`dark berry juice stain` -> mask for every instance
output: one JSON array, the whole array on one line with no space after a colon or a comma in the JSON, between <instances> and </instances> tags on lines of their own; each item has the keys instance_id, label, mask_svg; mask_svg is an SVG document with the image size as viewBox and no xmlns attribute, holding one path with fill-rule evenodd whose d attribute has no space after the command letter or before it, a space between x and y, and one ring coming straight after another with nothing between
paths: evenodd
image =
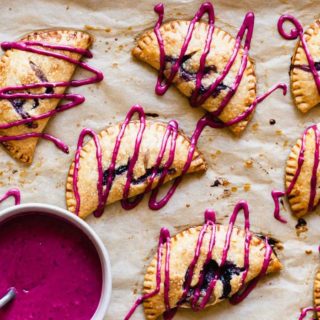
<instances>
[{"instance_id":1,"label":"dark berry juice stain","mask_svg":"<svg viewBox=\"0 0 320 320\"><path fill-rule=\"evenodd\" d=\"M302 228L300 227L305 227L307 224L306 220L302 219L304 218L299 218L297 223L295 227L297 229Z\"/></svg>"},{"instance_id":2,"label":"dark berry juice stain","mask_svg":"<svg viewBox=\"0 0 320 320\"><path fill-rule=\"evenodd\" d=\"M154 118L159 117L159 114L157 113L150 113L146 112L145 115L145 116L149 117L153 117Z\"/></svg>"},{"instance_id":3,"label":"dark berry juice stain","mask_svg":"<svg viewBox=\"0 0 320 320\"><path fill-rule=\"evenodd\" d=\"M217 179L216 179L213 184L210 185L210 187L217 187L221 185L222 183Z\"/></svg>"},{"instance_id":4,"label":"dark berry juice stain","mask_svg":"<svg viewBox=\"0 0 320 320\"><path fill-rule=\"evenodd\" d=\"M195 52L184 56L179 70L179 74L181 78L187 82L191 81L195 82L196 78L197 72L192 72L186 69L184 65L196 52ZM221 82L218 85L212 93L212 97L215 98L224 90L229 89L231 88ZM215 65L210 65L212 66L206 66L204 70L204 78L209 76L212 73L217 73L217 69ZM165 61L170 64L173 65L178 59L170 56L166 56ZM202 95L206 93L209 89L209 87L204 87L202 84L198 92Z\"/></svg>"},{"instance_id":5,"label":"dark berry juice stain","mask_svg":"<svg viewBox=\"0 0 320 320\"><path fill-rule=\"evenodd\" d=\"M241 272L245 271L244 267L241 268L237 266L232 262L227 260L223 266L219 266L215 260L211 260L210 262L203 267L202 274L205 276L201 284L199 282L201 292L204 294L207 291L210 284L215 278L215 277L222 282L223 288L223 293L219 299L224 299L228 298L230 294L232 289L231 285L231 281L234 276L239 276ZM186 299L187 302L193 295L196 287L191 287L188 292ZM185 277L185 283L188 276L189 270L188 270Z\"/></svg>"},{"instance_id":6,"label":"dark berry juice stain","mask_svg":"<svg viewBox=\"0 0 320 320\"><path fill-rule=\"evenodd\" d=\"M310 66L308 65L299 65L291 64L290 67L290 72L295 68L308 72L311 72ZM314 64L317 71L320 71L320 62L315 62Z\"/></svg>"},{"instance_id":7,"label":"dark berry juice stain","mask_svg":"<svg viewBox=\"0 0 320 320\"><path fill-rule=\"evenodd\" d=\"M137 178L132 178L131 180L131 184L133 185L137 185L145 182L152 174L154 169L153 167L151 168L147 168L145 174ZM116 176L120 176L128 171L129 164L125 165L123 165L116 168L113 173L112 181L114 180ZM108 169L104 171L103 176L103 185L106 185L110 174L109 169ZM170 168L167 174L170 175L175 174L176 170L174 168ZM157 171L157 176L161 175L164 169L164 168L159 167Z\"/></svg>"},{"instance_id":8,"label":"dark berry juice stain","mask_svg":"<svg viewBox=\"0 0 320 320\"><path fill-rule=\"evenodd\" d=\"M40 67L34 63L34 62L30 60L29 62L30 66L39 80L42 82L49 82L46 76ZM54 92L54 90L52 86L48 86L50 87L46 87L45 93L48 94L53 94ZM37 107L39 105L39 101L38 103ZM34 99L37 100L39 99Z\"/></svg>"}]
</instances>

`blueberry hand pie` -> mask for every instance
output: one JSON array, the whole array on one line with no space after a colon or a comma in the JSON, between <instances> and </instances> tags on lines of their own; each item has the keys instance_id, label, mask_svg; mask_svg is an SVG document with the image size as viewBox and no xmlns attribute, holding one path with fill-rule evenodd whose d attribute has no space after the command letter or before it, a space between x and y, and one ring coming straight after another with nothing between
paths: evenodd
<instances>
[{"instance_id":1,"label":"blueberry hand pie","mask_svg":"<svg viewBox=\"0 0 320 320\"><path fill-rule=\"evenodd\" d=\"M280 271L282 266L276 255L269 239L260 235L253 234L249 229L248 206L243 200L237 204L228 226L215 224L215 213L208 209L205 214L205 222L204 226L192 227L170 238L169 230L162 228L157 253L147 269L144 282L144 295L138 299L124 320L129 320L138 306L143 303L147 320L154 320L162 315L165 320L172 319L178 308L191 308L196 311L212 306L226 299L230 299L231 303L236 304L242 301L256 285L258 281L263 275ZM242 208L245 213L246 226L245 230L234 226L237 215Z\"/></svg>"},{"instance_id":2,"label":"blueberry hand pie","mask_svg":"<svg viewBox=\"0 0 320 320\"><path fill-rule=\"evenodd\" d=\"M166 197L157 203L155 197L159 186L186 173L201 172L206 171L206 164L202 155L184 134L178 129L175 120L168 123L145 120L142 108L132 109L124 122L109 127L98 135L91 130L85 129L80 136L78 147L74 162L71 166L67 180L66 191L67 209L83 218L92 213L101 215L105 205L121 200L124 207L126 208L142 198L143 193L151 191L151 199L155 209L160 208L163 201L168 201L175 188L175 181L171 190ZM143 118L139 120L131 120L131 116L138 111ZM89 135L93 138L82 147L84 135ZM137 197L132 203L128 198Z\"/></svg>"},{"instance_id":3,"label":"blueberry hand pie","mask_svg":"<svg viewBox=\"0 0 320 320\"><path fill-rule=\"evenodd\" d=\"M320 133L318 125L313 125L306 129L302 136L292 148L289 157L287 161L285 181L286 185L286 192L293 212L296 216L300 217L309 212L314 210L319 202L320 196L319 189L320 183L319 153Z\"/></svg>"},{"instance_id":4,"label":"blueberry hand pie","mask_svg":"<svg viewBox=\"0 0 320 320\"><path fill-rule=\"evenodd\" d=\"M297 44L291 62L290 72L291 88L293 99L296 106L299 110L305 113L320 103L320 78L318 73L320 69L320 20L317 20L309 26L305 32L304 31L302 26L298 20L292 16L288 15L284 15L279 19L278 28L281 35L288 40L300 39ZM289 34L284 31L283 25L286 21L291 22L295 27Z\"/></svg>"},{"instance_id":5,"label":"blueberry hand pie","mask_svg":"<svg viewBox=\"0 0 320 320\"><path fill-rule=\"evenodd\" d=\"M32 162L36 145L40 137L49 138L43 132L51 116L58 112L65 110L83 102L84 97L74 94L63 94L68 86L78 86L99 81L103 76L87 79L84 84L79 80L70 81L78 64L89 71L96 72L80 60L82 56L92 57L88 49L92 42L91 36L85 32L72 30L48 30L30 33L17 42L6 42L1 44L2 48L6 51L0 62L0 140L11 156L27 164ZM62 106L58 106L61 99L72 100Z\"/></svg>"},{"instance_id":6,"label":"blueberry hand pie","mask_svg":"<svg viewBox=\"0 0 320 320\"><path fill-rule=\"evenodd\" d=\"M248 13L236 38L214 25L214 16L212 4L207 2L203 4L192 21L175 20L162 24L163 14L163 6L159 5L154 8L159 15L159 20L154 30L147 31L137 40L137 45L132 52L133 56L159 70L159 77L155 92L162 95L171 83L175 84L179 91L189 98L191 105L196 106L200 105L223 122L227 123L247 111L256 100L256 80L253 62L248 55L254 22L253 13ZM250 116L230 127L234 133L241 133L246 126L250 117ZM240 47L246 30L248 34L245 41L245 48ZM205 22L200 19L207 12L209 16L209 21ZM210 46L206 47L206 43L210 43Z\"/></svg>"}]
</instances>

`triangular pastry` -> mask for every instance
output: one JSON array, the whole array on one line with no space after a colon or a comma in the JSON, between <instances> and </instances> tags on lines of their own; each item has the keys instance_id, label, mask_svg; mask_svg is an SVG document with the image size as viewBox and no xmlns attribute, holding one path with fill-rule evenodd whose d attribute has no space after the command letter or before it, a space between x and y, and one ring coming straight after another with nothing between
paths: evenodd
<instances>
[{"instance_id":1,"label":"triangular pastry","mask_svg":"<svg viewBox=\"0 0 320 320\"><path fill-rule=\"evenodd\" d=\"M76 68L75 64L51 56L14 49L10 49L5 52L0 61L0 87L16 86L46 82L53 82L51 83L70 81ZM32 116L36 116L47 112L56 109L60 101L59 99L16 99L9 101L4 99L0 101L0 124L5 124L9 123ZM74 30L45 30L31 33L23 37L20 41L40 42L48 44L61 45L83 49L89 48L92 42L92 38L88 33ZM39 138L35 137L18 141L8 141L2 143L11 156L23 162L28 163L32 162L35 149ZM31 123L0 130L0 136L14 136L34 132L39 133L43 132L50 118L34 121ZM59 53L76 60L80 60L82 56L78 53L73 53L65 50L47 49L53 52ZM29 89L29 93L42 93L47 92L50 88ZM65 93L66 87L57 87L52 90L57 94Z\"/></svg>"}]
</instances>

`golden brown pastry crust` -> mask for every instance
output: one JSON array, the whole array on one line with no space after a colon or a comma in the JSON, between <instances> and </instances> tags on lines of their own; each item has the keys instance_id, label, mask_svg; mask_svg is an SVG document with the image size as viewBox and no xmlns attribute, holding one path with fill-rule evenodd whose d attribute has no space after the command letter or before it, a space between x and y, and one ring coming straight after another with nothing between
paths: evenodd
<instances>
[{"instance_id":1,"label":"golden brown pastry crust","mask_svg":"<svg viewBox=\"0 0 320 320\"><path fill-rule=\"evenodd\" d=\"M31 65L32 63L39 67L50 82L70 81L76 68L75 64L56 58L19 50L12 49L5 52L0 61L0 87L4 87L37 83L42 82L36 75ZM36 41L59 45L65 45L78 48L85 49L89 48L92 42L92 38L88 33L74 30L44 30L31 33L23 37L20 41ZM11 156L23 162L28 163L32 162L34 153L38 138L31 138L26 140L16 141L9 141L2 144ZM6 135L10 136L33 132L39 133L43 132L50 118L47 118L33 122L38 124L37 128L28 128L25 124L0 131L0 135ZM40 99L38 108L32 109L32 105L33 99L24 104L24 109L32 116L41 114L55 109L60 101L59 99ZM21 116L16 112L11 104L8 100L0 100L0 123L9 123L16 120L20 120ZM81 60L81 55L76 53L72 53L65 51L51 49L51 51L60 53L77 60ZM65 92L66 88L60 87L56 87L54 92L60 94ZM33 93L44 93L44 88L29 90Z\"/></svg>"},{"instance_id":2,"label":"golden brown pastry crust","mask_svg":"<svg viewBox=\"0 0 320 320\"><path fill-rule=\"evenodd\" d=\"M313 76L311 72L307 72L298 68L293 67L290 73L291 85L291 89L294 102L297 108L304 113L316 106L320 103L320 96ZM315 62L319 62L320 58L320 20L316 20L305 32L304 34L310 53L313 58ZM295 52L292 58L292 65L304 65L309 66L305 52L302 46L301 41L299 41L296 47Z\"/></svg>"},{"instance_id":3,"label":"golden brown pastry crust","mask_svg":"<svg viewBox=\"0 0 320 320\"><path fill-rule=\"evenodd\" d=\"M317 270L314 282L314 306L315 308L319 308L320 306L320 270ZM320 311L318 312L316 312L317 318L320 319Z\"/></svg>"},{"instance_id":4,"label":"golden brown pastry crust","mask_svg":"<svg viewBox=\"0 0 320 320\"><path fill-rule=\"evenodd\" d=\"M98 204L97 181L98 177L96 155L94 142L91 139L83 148L80 155L80 166L78 178L78 185L81 201L79 216L84 219L95 210ZM161 122L147 121L141 144L139 156L134 171L134 178L136 179L146 174L146 170L152 168L155 164L167 126L167 124ZM130 122L127 127L123 136L117 159L116 167L127 165L129 159L133 153L135 144L135 138L139 130L140 122L136 120ZM174 171L166 176L165 183L181 175L182 170L185 164L190 144L190 140L180 130L176 142L176 150L173 165ZM116 138L121 127L121 123L108 127L99 134L103 157L103 169L105 170L109 167ZM123 196L123 190L126 179L126 171L114 179L107 203L108 204L121 200ZM73 191L73 181L74 163L72 163L67 179L66 190L66 200L68 211L75 212L76 203ZM201 172L206 170L206 164L202 154L196 148L188 173L197 172ZM142 183L136 184L131 184L129 197L135 196L144 192L147 185L148 179ZM163 165L168 159L170 145L168 142L164 158L161 163ZM153 189L158 184L159 176L154 180Z\"/></svg>"},{"instance_id":5,"label":"golden brown pastry crust","mask_svg":"<svg viewBox=\"0 0 320 320\"><path fill-rule=\"evenodd\" d=\"M311 189L310 184L314 162L315 142L315 137L313 129L308 129L306 137L306 142L304 156L304 160L300 174L292 190L288 196L289 201L292 211L298 218L308 213L308 208L310 196ZM302 142L301 137L292 148L289 156L287 162L286 169L286 173L285 180L286 188L288 188L298 168L298 160ZM317 190L319 190L320 184L320 173L318 169L317 176ZM317 191L314 203L317 204L320 199L320 193Z\"/></svg>"},{"instance_id":6,"label":"golden brown pastry crust","mask_svg":"<svg viewBox=\"0 0 320 320\"><path fill-rule=\"evenodd\" d=\"M182 295L186 272L193 258L200 231L202 227L198 226L186 230L178 234L171 238L170 253L170 289L169 293L170 301L170 306L174 308ZM263 263L265 251L265 241L256 236L253 236L250 245L250 265L246 283L258 276L261 270ZM228 255L228 260L240 267L244 267L244 252L245 234L244 230L235 227L231 239L231 243ZM161 285L161 290L158 294L144 302L144 309L147 320L155 320L165 311L163 285ZM212 252L212 259L220 263L228 226L217 225L216 244ZM144 294L154 291L156 287L156 278L157 256L155 256L147 269L144 284ZM198 264L197 264L191 286L195 286L198 282L201 269L206 259L210 236L210 232L207 232L204 238ZM207 306L212 306L224 300L218 298L222 296L223 290L222 282L219 279ZM281 271L282 265L273 252L267 272L270 273ZM231 282L231 290L230 297L240 289L242 273L233 276ZM164 267L165 259L162 260L162 274L161 278L164 279ZM182 307L189 308L189 304L185 303ZM165 248L163 254L165 257Z\"/></svg>"},{"instance_id":7,"label":"golden brown pastry crust","mask_svg":"<svg viewBox=\"0 0 320 320\"><path fill-rule=\"evenodd\" d=\"M253 62L249 57L247 66L237 92L235 94L219 117L224 122L230 121L238 116L246 110L252 104L256 97L256 80ZM233 51L235 40L230 34L216 27L215 28L210 52L207 57L206 66L215 66L218 73L210 73L210 77L202 80L204 85L210 85L223 70ZM180 21L173 21L163 24L160 29L164 42L166 55L172 57L178 58L190 21ZM156 36L154 32L151 30L144 33L137 41L137 45L132 52L133 56L149 64L158 71L160 66L159 48ZM208 24L204 22L198 22L195 26L194 33L189 45L186 55L192 54L191 58L184 63L184 67L193 72L198 71L200 58L203 51L204 45L208 30ZM189 97L190 97L195 86L195 81L185 81L179 73L175 77L174 82L180 92ZM228 91L228 89L220 92L217 97L210 97L203 103L202 107L211 112L217 109ZM228 86L232 85L239 67L243 51L241 48L232 68L223 83ZM240 134L245 128L248 123L250 117L229 128L236 134ZM164 73L168 76L169 69Z\"/></svg>"}]
</instances>

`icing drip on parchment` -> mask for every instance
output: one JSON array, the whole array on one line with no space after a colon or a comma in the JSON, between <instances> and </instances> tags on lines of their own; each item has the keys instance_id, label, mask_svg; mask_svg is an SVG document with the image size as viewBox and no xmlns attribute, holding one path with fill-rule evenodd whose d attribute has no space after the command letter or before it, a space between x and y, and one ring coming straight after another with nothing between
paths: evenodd
<instances>
[{"instance_id":1,"label":"icing drip on parchment","mask_svg":"<svg viewBox=\"0 0 320 320\"><path fill-rule=\"evenodd\" d=\"M12 49L30 52L63 60L73 64L95 75L86 79L56 82L49 82L43 74L41 70L37 69L33 63L32 67L41 81L40 83L4 87L0 89L0 99L6 99L12 102L17 101L17 99L34 99L36 107L39 99L59 99L70 100L67 103L60 105L54 110L49 111L42 114L33 116L25 115L20 120L16 120L9 123L4 123L0 124L0 129L6 129L22 125L27 125L32 127L32 122L38 120L44 119L77 106L85 101L85 97L81 95L69 93L63 94L58 94L54 92L54 88L59 87L78 87L99 82L103 80L103 76L102 72L90 66L86 63L67 56L61 53L52 51L53 50L59 50L82 55L87 58L92 58L93 56L89 50L62 45L56 45L42 42L32 41L25 41L21 42L2 42L1 46L3 50L7 50ZM26 134L7 136L0 136L0 142L16 140L22 140L37 137L52 141L55 145L63 151L68 153L68 146L60 140L48 134L44 133L31 132ZM28 92L28 89L44 88L46 92L37 94ZM21 92L22 90L27 92Z\"/></svg>"},{"instance_id":2,"label":"icing drip on parchment","mask_svg":"<svg viewBox=\"0 0 320 320\"><path fill-rule=\"evenodd\" d=\"M299 21L294 17L290 15L286 14L280 17L278 21L278 30L280 34L284 39L289 40L294 40L300 37L301 44L306 56L309 65L292 65L291 68L298 68L307 72L311 72L313 76L316 85L320 95L320 77L317 70L315 62L312 56L308 47L306 39L304 33L303 27ZM288 33L284 30L283 26L285 22L289 22L293 24L295 28L290 30L290 33Z\"/></svg>"},{"instance_id":3,"label":"icing drip on parchment","mask_svg":"<svg viewBox=\"0 0 320 320\"><path fill-rule=\"evenodd\" d=\"M20 189L13 188L11 189L9 189L5 194L0 197L0 203L1 203L7 199L11 197L13 197L15 202L15 205L19 205L21 201L21 194L19 190Z\"/></svg>"},{"instance_id":4,"label":"icing drip on parchment","mask_svg":"<svg viewBox=\"0 0 320 320\"><path fill-rule=\"evenodd\" d=\"M135 114L139 116L140 125L138 133L135 139L134 151L128 162L126 177L126 182L123 191L122 207L128 210L133 208L139 204L143 198L145 193L151 192L149 203L150 210L158 210L165 206L171 198L190 167L197 145L199 139L205 127L220 129L230 126L243 120L254 110L259 102L261 102L277 89L282 89L284 94L286 93L286 85L282 84L278 84L270 89L267 93L257 98L253 104L242 114L226 123L219 121L209 113L200 118L192 135L187 157L180 176L175 179L166 194L159 200L157 199L159 190L170 171L175 156L176 142L178 136L179 126L177 121L172 120L168 123L156 161L149 176L146 177L148 183L144 192L133 199L128 200L131 182L132 184L134 179L133 174L135 165L138 158L146 124L144 109L138 105L133 106L129 111L121 127L114 146L112 153L111 161L107 170L103 168L102 159L102 150L99 137L92 129L84 128L80 134L74 161L73 184L73 191L76 202L75 213L79 215L81 203L81 199L78 187L78 179L80 167L80 156L83 146L85 137L89 135L93 138L96 150L96 154L98 178L97 184L98 202L98 206L93 214L98 217L102 215L105 206L116 175L116 166L119 149L122 142L122 138L128 125ZM169 145L169 157L165 164L161 168L163 157ZM151 191L155 178L160 175L156 188ZM103 175L107 171L107 176Z\"/></svg>"},{"instance_id":5,"label":"icing drip on parchment","mask_svg":"<svg viewBox=\"0 0 320 320\"><path fill-rule=\"evenodd\" d=\"M317 125L312 125L305 130L301 138L301 145L298 158L297 164L297 168L293 177L290 183L285 192L281 191L273 190L272 192L272 196L275 204L274 217L278 220L283 223L287 222L280 214L280 206L279 201L281 197L285 196L289 196L293 189L300 175L305 159L306 141L307 135L311 129L313 131L315 140L313 165L310 182L310 195L308 205L308 212L312 211L316 208L317 204L315 201L317 189L317 173L319 165L319 158L320 136L320 132Z\"/></svg>"},{"instance_id":6,"label":"icing drip on parchment","mask_svg":"<svg viewBox=\"0 0 320 320\"><path fill-rule=\"evenodd\" d=\"M193 258L189 266L183 287L183 293L176 306L170 306L169 300L170 284L170 232L165 228L161 229L157 253L156 289L153 291L139 298L123 320L129 320L139 305L156 295L159 294L161 285L163 284L164 292L164 303L166 307L166 311L164 314L164 320L171 320L174 316L177 310L186 301L187 295L191 308L195 311L201 310L206 307L219 279L218 271L210 280L204 295L200 295L205 276L205 268L212 260L212 251L214 250L216 238L216 216L214 211L210 210L206 210L205 215L205 222L199 234ZM231 216L219 267L222 268L227 264L228 253L230 248L230 244L235 223L240 211L243 211L245 222L244 264L242 269L241 286L238 292L229 299L232 304L237 304L243 301L255 287L262 276L266 273L271 260L271 256L273 251L267 237L265 239L265 250L263 263L261 267L259 275L253 280L247 284L245 283L249 271L250 263L250 256L249 256L252 234L250 230L249 209L247 202L241 201L237 203ZM197 285L193 289L190 297L190 292L192 280L195 274L195 268L199 259L201 250L205 250L207 253L206 259L202 267ZM202 248L204 239L206 233L210 234L209 244L207 249ZM164 277L161 276L164 264Z\"/></svg>"}]
</instances>

